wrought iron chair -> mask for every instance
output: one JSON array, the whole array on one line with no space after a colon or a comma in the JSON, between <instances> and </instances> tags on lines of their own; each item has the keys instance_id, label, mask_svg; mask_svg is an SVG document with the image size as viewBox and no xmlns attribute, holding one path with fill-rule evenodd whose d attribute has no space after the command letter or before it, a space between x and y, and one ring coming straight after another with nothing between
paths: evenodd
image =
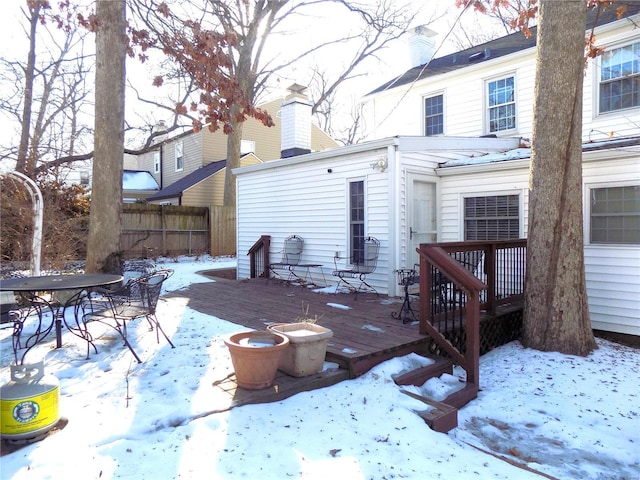
<instances>
[{"instance_id":1,"label":"wrought iron chair","mask_svg":"<svg viewBox=\"0 0 640 480\"><path fill-rule=\"evenodd\" d=\"M370 292L379 295L376 289L366 282L367 276L376 270L380 246L380 241L373 237L366 237L363 242L362 249L356 249L354 256L350 257L334 257L335 269L332 274L339 278L336 292L343 282L349 290L355 292L356 298L359 292ZM346 259L346 263L350 267L342 269L338 267L338 259ZM359 282L357 288L353 283Z\"/></svg>"},{"instance_id":2,"label":"wrought iron chair","mask_svg":"<svg viewBox=\"0 0 640 480\"><path fill-rule=\"evenodd\" d=\"M170 345L176 348L162 328L156 316L156 309L163 283L173 274L173 270L166 269L156 271L150 274L130 280L125 286L127 296L121 296L121 292L112 292L108 290L97 291L88 297L83 306L85 312L82 316L85 331L88 332L88 324L93 321L102 323L116 330L122 338L125 344L140 364L141 360L128 339L127 322L143 317L149 322L150 330L155 329L158 343L160 332ZM94 342L89 339L89 343L97 351ZM90 351L88 345L87 354L88 359Z\"/></svg>"},{"instance_id":3,"label":"wrought iron chair","mask_svg":"<svg viewBox=\"0 0 640 480\"><path fill-rule=\"evenodd\" d=\"M282 254L280 262L270 263L269 268L272 273L277 277L282 278L278 271L284 270L288 272L288 276L286 280L289 281L295 278L300 278L295 274L294 269L300 264L304 242L303 238L297 235L291 235L285 239L283 249L280 253Z\"/></svg>"}]
</instances>

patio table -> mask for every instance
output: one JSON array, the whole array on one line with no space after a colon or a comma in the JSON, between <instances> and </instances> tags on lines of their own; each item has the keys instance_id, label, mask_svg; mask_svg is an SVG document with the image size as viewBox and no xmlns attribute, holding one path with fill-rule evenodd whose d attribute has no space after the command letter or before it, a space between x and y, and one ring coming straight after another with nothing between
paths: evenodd
<instances>
[{"instance_id":1,"label":"patio table","mask_svg":"<svg viewBox=\"0 0 640 480\"><path fill-rule=\"evenodd\" d=\"M39 321L36 331L25 344L27 351L45 338L55 325L56 335L56 348L60 348L62 344L62 327L63 323L72 333L90 342L90 340L77 318L79 312L74 308L75 325L70 324L65 317L65 310L71 306L75 306L83 295L98 287L105 287L122 283L123 276L114 274L73 274L71 275L57 275L13 278L0 280L0 291L12 291L19 295L30 308L35 308L38 315ZM21 323L20 326L14 326L14 349L17 363L17 355L16 350L20 344L19 336L21 331ZM51 324L43 325L42 308L48 308L52 314ZM14 322L22 322L23 318L18 318ZM21 359L27 354L26 350Z\"/></svg>"}]
</instances>

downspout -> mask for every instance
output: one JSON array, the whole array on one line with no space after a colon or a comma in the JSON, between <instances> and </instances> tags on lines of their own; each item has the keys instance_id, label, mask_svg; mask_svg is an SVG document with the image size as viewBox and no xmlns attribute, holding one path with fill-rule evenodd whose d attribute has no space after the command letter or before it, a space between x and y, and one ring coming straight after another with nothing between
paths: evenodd
<instances>
[{"instance_id":1,"label":"downspout","mask_svg":"<svg viewBox=\"0 0 640 480\"><path fill-rule=\"evenodd\" d=\"M43 226L43 198L40 190L36 183L30 178L23 174L15 171L2 173L1 175L13 177L27 188L32 200L34 214L32 248L30 268L32 276L40 276L42 244Z\"/></svg>"},{"instance_id":2,"label":"downspout","mask_svg":"<svg viewBox=\"0 0 640 480\"><path fill-rule=\"evenodd\" d=\"M398 295L394 272L399 266L400 229L398 223L400 216L399 180L400 176L400 161L397 143L387 146L387 156L389 191L388 205L390 206L388 224L390 230L388 237L390 239L389 250L389 258L387 280L388 286L387 290L390 297Z\"/></svg>"}]
</instances>

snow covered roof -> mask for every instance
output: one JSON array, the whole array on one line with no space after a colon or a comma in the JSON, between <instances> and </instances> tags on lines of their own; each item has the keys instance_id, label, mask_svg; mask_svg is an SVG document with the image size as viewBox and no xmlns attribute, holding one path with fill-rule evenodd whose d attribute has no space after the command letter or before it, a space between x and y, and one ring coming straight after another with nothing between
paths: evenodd
<instances>
[{"instance_id":1,"label":"snow covered roof","mask_svg":"<svg viewBox=\"0 0 640 480\"><path fill-rule=\"evenodd\" d=\"M156 191L159 190L159 186L154 177L147 171L123 170L123 191L142 190L152 190Z\"/></svg>"},{"instance_id":2,"label":"snow covered roof","mask_svg":"<svg viewBox=\"0 0 640 480\"><path fill-rule=\"evenodd\" d=\"M519 148L499 153L489 153L485 155L451 160L439 164L441 168L464 166L478 165L515 160L522 160L530 158L531 154L531 148ZM582 145L583 152L605 150L621 148L640 145L640 137L624 137L626 138L610 139L594 142L589 142Z\"/></svg>"}]
</instances>

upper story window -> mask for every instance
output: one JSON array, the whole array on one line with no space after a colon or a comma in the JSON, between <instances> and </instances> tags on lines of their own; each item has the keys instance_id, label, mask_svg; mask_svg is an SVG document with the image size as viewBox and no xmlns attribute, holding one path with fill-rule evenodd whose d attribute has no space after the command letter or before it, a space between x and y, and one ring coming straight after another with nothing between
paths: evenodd
<instances>
[{"instance_id":1,"label":"upper story window","mask_svg":"<svg viewBox=\"0 0 640 480\"><path fill-rule=\"evenodd\" d=\"M256 150L255 141L245 140L241 140L240 152L242 155L250 153L256 153Z\"/></svg>"},{"instance_id":2,"label":"upper story window","mask_svg":"<svg viewBox=\"0 0 640 480\"><path fill-rule=\"evenodd\" d=\"M175 172L182 171L184 167L183 147L183 144L184 143L180 142L175 144Z\"/></svg>"},{"instance_id":3,"label":"upper story window","mask_svg":"<svg viewBox=\"0 0 640 480\"><path fill-rule=\"evenodd\" d=\"M640 244L640 185L630 186L598 188L591 188L590 193L590 244Z\"/></svg>"},{"instance_id":4,"label":"upper story window","mask_svg":"<svg viewBox=\"0 0 640 480\"><path fill-rule=\"evenodd\" d=\"M153 170L155 174L161 173L160 172L160 153L158 152L154 152L153 157Z\"/></svg>"},{"instance_id":5,"label":"upper story window","mask_svg":"<svg viewBox=\"0 0 640 480\"><path fill-rule=\"evenodd\" d=\"M444 133L444 123L443 100L443 94L430 97L424 99L425 124L425 135L428 136L439 135Z\"/></svg>"},{"instance_id":6,"label":"upper story window","mask_svg":"<svg viewBox=\"0 0 640 480\"><path fill-rule=\"evenodd\" d=\"M602 113L640 106L640 42L607 51L602 55L599 84L599 112Z\"/></svg>"},{"instance_id":7,"label":"upper story window","mask_svg":"<svg viewBox=\"0 0 640 480\"><path fill-rule=\"evenodd\" d=\"M511 130L516 128L515 79L513 76L487 82L487 91L488 125L489 133Z\"/></svg>"},{"instance_id":8,"label":"upper story window","mask_svg":"<svg viewBox=\"0 0 640 480\"><path fill-rule=\"evenodd\" d=\"M520 218L519 195L493 195L495 196L470 197L464 198L464 228L465 240L479 240L483 241L494 240L516 239L520 238Z\"/></svg>"}]
</instances>

